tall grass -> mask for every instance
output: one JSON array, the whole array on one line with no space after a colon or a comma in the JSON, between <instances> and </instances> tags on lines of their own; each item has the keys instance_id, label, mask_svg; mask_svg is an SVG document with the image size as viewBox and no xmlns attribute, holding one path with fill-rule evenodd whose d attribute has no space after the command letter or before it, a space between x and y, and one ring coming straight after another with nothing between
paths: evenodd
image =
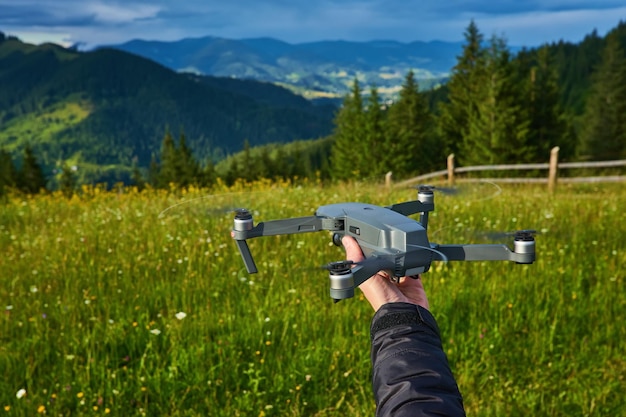
<instances>
[{"instance_id":1,"label":"tall grass","mask_svg":"<svg viewBox=\"0 0 626 417\"><path fill-rule=\"evenodd\" d=\"M343 201L362 201L385 205L415 197L415 190L386 191L366 184L318 185L258 184L250 190L240 186L211 195L201 191L182 193L86 190L69 201L59 195L12 198L0 208L0 414L29 416L44 413L51 415L292 416L373 416L374 406L370 385L369 328L372 311L361 295L334 305L328 295L327 274L316 267L344 256L325 233L259 238L249 242L261 273L248 275L229 235L233 216L225 209L244 206L254 210L256 221L312 214L318 206ZM475 192L453 197L438 195L430 224L430 240L440 243L480 242L475 232L535 228L544 232L537 237L538 260L531 266L494 262L436 264L424 277L433 313L442 329L444 344L470 415L492 416L513 415L626 415L626 359L626 301L624 287L626 219L626 194L623 185L561 186L553 199L539 186L506 186L500 192L488 184Z\"/></svg>"}]
</instances>

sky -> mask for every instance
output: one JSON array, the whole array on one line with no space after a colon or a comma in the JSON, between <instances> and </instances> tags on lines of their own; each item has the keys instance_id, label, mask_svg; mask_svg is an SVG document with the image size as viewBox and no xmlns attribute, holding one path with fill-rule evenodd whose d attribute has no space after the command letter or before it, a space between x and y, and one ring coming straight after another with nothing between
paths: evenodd
<instances>
[{"instance_id":1,"label":"sky","mask_svg":"<svg viewBox=\"0 0 626 417\"><path fill-rule=\"evenodd\" d=\"M324 40L368 41L373 40L393 40L403 42L440 40L445 41L462 41L464 31L472 19L487 38L493 35L504 37L509 45L532 47L561 40L577 43L595 29L602 37L622 20L626 22L626 1L622 0L118 0L0 0L0 31L31 43L52 42L67 46L80 43L80 49L91 49L97 46L118 44L134 39L171 41L192 37L213 36L234 39L270 37L290 43L299 43Z\"/></svg>"}]
</instances>

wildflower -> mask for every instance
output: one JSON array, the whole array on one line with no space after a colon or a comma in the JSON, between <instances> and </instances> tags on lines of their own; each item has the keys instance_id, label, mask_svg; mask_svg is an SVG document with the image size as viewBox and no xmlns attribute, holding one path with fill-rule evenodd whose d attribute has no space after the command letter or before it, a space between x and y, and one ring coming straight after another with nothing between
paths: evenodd
<instances>
[{"instance_id":1,"label":"wildflower","mask_svg":"<svg viewBox=\"0 0 626 417\"><path fill-rule=\"evenodd\" d=\"M18 390L18 392L16 394L17 399L20 399L26 395L26 390L22 388L23 389Z\"/></svg>"},{"instance_id":2,"label":"wildflower","mask_svg":"<svg viewBox=\"0 0 626 417\"><path fill-rule=\"evenodd\" d=\"M77 393L77 398L82 398L84 397L84 393L82 391Z\"/></svg>"},{"instance_id":3,"label":"wildflower","mask_svg":"<svg viewBox=\"0 0 626 417\"><path fill-rule=\"evenodd\" d=\"M38 413L45 413L46 410L44 405L40 405L37 410Z\"/></svg>"},{"instance_id":4,"label":"wildflower","mask_svg":"<svg viewBox=\"0 0 626 417\"><path fill-rule=\"evenodd\" d=\"M178 320L182 320L187 316L186 313L185 313L181 311L181 312L176 313L175 316Z\"/></svg>"},{"instance_id":5,"label":"wildflower","mask_svg":"<svg viewBox=\"0 0 626 417\"><path fill-rule=\"evenodd\" d=\"M158 329L154 329L150 330L150 334L151 333L155 335L158 335L162 332Z\"/></svg>"}]
</instances>

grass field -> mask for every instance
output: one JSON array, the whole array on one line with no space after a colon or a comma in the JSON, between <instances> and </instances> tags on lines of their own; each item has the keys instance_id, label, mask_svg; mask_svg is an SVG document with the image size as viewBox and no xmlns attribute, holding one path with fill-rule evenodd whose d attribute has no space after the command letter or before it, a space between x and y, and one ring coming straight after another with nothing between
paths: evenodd
<instances>
[{"instance_id":1,"label":"grass field","mask_svg":"<svg viewBox=\"0 0 626 417\"><path fill-rule=\"evenodd\" d=\"M361 201L384 205L415 198L414 189L388 191L368 184L317 185L300 186L257 184L250 193L243 187L219 189L213 197L204 191L181 193L86 190L70 200L58 195L8 199L0 207L0 416L54 415L283 416L373 416L374 406L370 383L369 331L372 308L359 296L334 305L328 295L327 273L315 267L344 257L326 233L271 237L249 241L261 273L248 276L229 234L233 218L224 208L246 206L254 211L256 221L312 214L317 206L344 201ZM626 304L625 289L626 187L622 184L561 186L552 199L541 186L505 186L500 190L486 183L458 196L438 196L429 234L431 241L441 243L483 242L474 231L505 231L533 227L543 232L537 236L537 261L532 265L492 262L437 264L423 277L433 312L442 330L444 346L459 383L469 416L626 416Z\"/></svg>"}]
</instances>

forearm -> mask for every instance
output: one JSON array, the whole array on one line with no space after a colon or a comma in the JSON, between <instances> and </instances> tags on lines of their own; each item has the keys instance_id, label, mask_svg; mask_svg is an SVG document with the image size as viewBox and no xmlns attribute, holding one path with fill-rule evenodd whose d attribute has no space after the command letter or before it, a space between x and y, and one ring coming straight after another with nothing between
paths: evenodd
<instances>
[{"instance_id":1,"label":"forearm","mask_svg":"<svg viewBox=\"0 0 626 417\"><path fill-rule=\"evenodd\" d=\"M372 349L371 356L373 368L373 385L377 408L377 416L429 416L433 415L464 416L462 398L442 347L439 331L435 319L426 309L407 303L390 303L382 306L376 313L372 322Z\"/></svg>"}]
</instances>

